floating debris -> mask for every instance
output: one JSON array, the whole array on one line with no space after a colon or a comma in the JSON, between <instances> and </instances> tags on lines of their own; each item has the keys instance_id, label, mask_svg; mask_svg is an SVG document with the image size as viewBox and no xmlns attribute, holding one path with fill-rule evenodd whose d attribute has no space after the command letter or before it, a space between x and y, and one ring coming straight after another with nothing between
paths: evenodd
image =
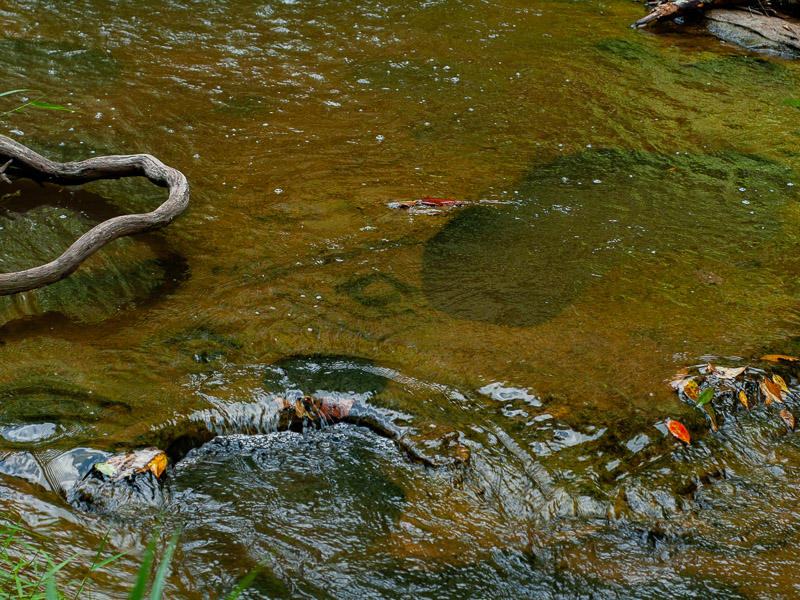
<instances>
[{"instance_id":1,"label":"floating debris","mask_svg":"<svg viewBox=\"0 0 800 600\"><path fill-rule=\"evenodd\" d=\"M440 208L464 206L470 204L470 202L466 201L443 198L429 197L425 197L418 200L409 201L391 202L387 204L388 207L394 209L412 209L420 207L431 207Z\"/></svg>"}]
</instances>

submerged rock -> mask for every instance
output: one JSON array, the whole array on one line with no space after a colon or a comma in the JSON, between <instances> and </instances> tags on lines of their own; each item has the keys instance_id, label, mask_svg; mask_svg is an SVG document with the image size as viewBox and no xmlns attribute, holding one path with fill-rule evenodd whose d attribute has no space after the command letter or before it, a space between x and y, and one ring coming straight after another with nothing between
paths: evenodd
<instances>
[{"instance_id":1,"label":"submerged rock","mask_svg":"<svg viewBox=\"0 0 800 600\"><path fill-rule=\"evenodd\" d=\"M167 465L166 453L156 448L146 448L138 451L114 455L103 462L95 463L86 474L67 494L67 500L73 505L84 510L103 513L118 513L128 508L147 506L159 507L167 500L159 479Z\"/></svg>"},{"instance_id":2,"label":"submerged rock","mask_svg":"<svg viewBox=\"0 0 800 600\"><path fill-rule=\"evenodd\" d=\"M731 153L659 155L645 152L608 149L577 153L536 167L502 195L509 200L502 204L473 205L463 209L426 243L422 271L424 292L430 304L453 317L515 327L533 327L553 319L614 270L624 279L642 278L642 271L659 265L678 264L691 268L736 264L741 270L766 241L781 234L782 224L781 208L793 201L792 186L797 174L781 165L755 156ZM645 280L641 286L656 290L676 287L683 278L681 268L660 270L661 280Z\"/></svg>"}]
</instances>

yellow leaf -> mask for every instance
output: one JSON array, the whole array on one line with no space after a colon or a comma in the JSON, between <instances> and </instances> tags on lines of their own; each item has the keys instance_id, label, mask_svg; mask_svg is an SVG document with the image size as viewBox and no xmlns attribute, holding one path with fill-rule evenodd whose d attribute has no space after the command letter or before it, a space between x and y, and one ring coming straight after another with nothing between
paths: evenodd
<instances>
[{"instance_id":1,"label":"yellow leaf","mask_svg":"<svg viewBox=\"0 0 800 600\"><path fill-rule=\"evenodd\" d=\"M781 376L777 374L772 374L772 380L776 385L780 387L780 389L788 393L789 393L789 389L785 381Z\"/></svg>"},{"instance_id":2,"label":"yellow leaf","mask_svg":"<svg viewBox=\"0 0 800 600\"><path fill-rule=\"evenodd\" d=\"M690 379L685 381L682 388L684 393L693 401L697 400L699 393L699 387L697 383L693 380Z\"/></svg>"},{"instance_id":3,"label":"yellow leaf","mask_svg":"<svg viewBox=\"0 0 800 600\"><path fill-rule=\"evenodd\" d=\"M762 360L773 362L800 362L800 358L784 355L766 355L761 357L761 361Z\"/></svg>"},{"instance_id":4,"label":"yellow leaf","mask_svg":"<svg viewBox=\"0 0 800 600\"><path fill-rule=\"evenodd\" d=\"M743 405L744 405L747 410L751 410L750 409L749 401L745 392L744 391L740 390L738 395L739 399Z\"/></svg>"},{"instance_id":5,"label":"yellow leaf","mask_svg":"<svg viewBox=\"0 0 800 600\"><path fill-rule=\"evenodd\" d=\"M149 470L158 478L164 471L167 465L167 457L165 453L160 453L147 464L144 470Z\"/></svg>"}]
</instances>

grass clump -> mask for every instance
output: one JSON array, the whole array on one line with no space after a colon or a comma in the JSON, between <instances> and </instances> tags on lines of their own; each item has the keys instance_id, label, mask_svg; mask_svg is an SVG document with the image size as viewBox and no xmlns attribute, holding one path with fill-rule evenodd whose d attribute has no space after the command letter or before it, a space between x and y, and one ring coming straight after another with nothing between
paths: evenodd
<instances>
[{"instance_id":1,"label":"grass clump","mask_svg":"<svg viewBox=\"0 0 800 600\"><path fill-rule=\"evenodd\" d=\"M100 560L108 538L107 532L89 567L81 578L58 583L60 573L82 553L77 552L57 565L47 552L38 547L36 542L46 538L8 520L0 520L0 600L88 600L92 573L120 558L122 553ZM132 585L128 600L161 600L171 560L178 545L180 530L174 532L159 562L154 563L160 529L157 527L148 545L136 578ZM235 600L243 593L266 564L266 559L255 566L234 588L223 600Z\"/></svg>"}]
</instances>

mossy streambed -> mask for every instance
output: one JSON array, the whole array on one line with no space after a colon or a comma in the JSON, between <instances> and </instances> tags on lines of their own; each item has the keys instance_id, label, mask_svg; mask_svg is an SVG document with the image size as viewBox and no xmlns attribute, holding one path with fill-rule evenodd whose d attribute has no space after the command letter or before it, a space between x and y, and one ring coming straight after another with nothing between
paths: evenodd
<instances>
[{"instance_id":1,"label":"mossy streambed","mask_svg":"<svg viewBox=\"0 0 800 600\"><path fill-rule=\"evenodd\" d=\"M4 58L8 87L40 87L54 103L74 105L81 113L18 112L2 118L6 133L61 161L103 153L149 152L186 173L194 191L189 212L161 233L113 243L71 278L46 289L0 300L0 510L49 535L54 556L96 548L110 527L109 550L131 552L100 575L97 588L109 598L125 589L162 508L166 527L185 526L168 585L172 598L219 598L267 552L273 559L249 593L251 598L534 598L794 597L796 567L798 438L768 406L727 411L718 433L664 382L681 367L713 364L765 370L762 354L799 354L798 158L797 64L747 54L708 37L627 31L642 7L624 2L247 2L37 2L12 2L4 4ZM160 204L158 189L114 180L76 191L27 185L0 191L0 261L9 269L46 259L106 215L142 211ZM273 433L266 407L276 395L354 398L414 432L419 449L436 451L453 438L470 449L468 466L430 468L367 429L347 424L315 431ZM80 511L67 503L64 490L109 453L155 444L174 447L164 483L170 503L112 515ZM390 210L386 205L429 196L470 201L468 206L424 212ZM691 448L665 434L667 418L682 420L693 436ZM217 442L197 448L198 432L223 434ZM796 392L800 374L787 367L779 372Z\"/></svg>"}]
</instances>

